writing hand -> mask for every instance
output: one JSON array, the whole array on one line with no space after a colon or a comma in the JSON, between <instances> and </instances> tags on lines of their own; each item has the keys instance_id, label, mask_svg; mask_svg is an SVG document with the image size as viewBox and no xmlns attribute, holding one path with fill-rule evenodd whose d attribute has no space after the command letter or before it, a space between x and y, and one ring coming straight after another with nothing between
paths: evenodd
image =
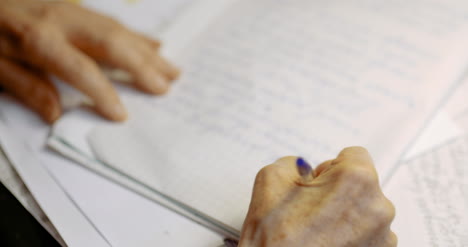
<instances>
[{"instance_id":1,"label":"writing hand","mask_svg":"<svg viewBox=\"0 0 468 247\"><path fill-rule=\"evenodd\" d=\"M296 157L285 157L262 169L258 174L256 179L250 208L242 230L240 246L244 247L279 246L323 247L352 246L388 247L397 245L397 238L389 228L395 213L393 205L383 194L379 185L377 174L370 156L365 149L358 147L351 147L343 150L336 159L325 162L316 169L316 177L305 183L300 177L296 168Z\"/></svg>"}]
</instances>

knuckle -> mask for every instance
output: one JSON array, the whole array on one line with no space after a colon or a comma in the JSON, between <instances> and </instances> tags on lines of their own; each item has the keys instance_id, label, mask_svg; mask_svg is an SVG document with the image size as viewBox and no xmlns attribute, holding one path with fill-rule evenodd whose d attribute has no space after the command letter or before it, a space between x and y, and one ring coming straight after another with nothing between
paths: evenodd
<instances>
[{"instance_id":1,"label":"knuckle","mask_svg":"<svg viewBox=\"0 0 468 247\"><path fill-rule=\"evenodd\" d=\"M258 184L267 185L272 184L282 176L281 169L279 169L278 165L274 164L263 167L260 171L259 171L256 177L255 184L260 185Z\"/></svg>"},{"instance_id":2,"label":"knuckle","mask_svg":"<svg viewBox=\"0 0 468 247\"><path fill-rule=\"evenodd\" d=\"M27 51L30 49L37 49L38 46L42 46L44 41L46 37L48 37L51 33L47 24L42 23L38 22L40 23L24 23L21 27L21 31L19 35L19 44L22 48L23 50Z\"/></svg>"},{"instance_id":3,"label":"knuckle","mask_svg":"<svg viewBox=\"0 0 468 247\"><path fill-rule=\"evenodd\" d=\"M100 35L101 38L99 38L101 45L102 48L105 52L110 53L121 50L122 49L129 45L130 45L127 41L126 37L125 30L124 30L120 28L112 28L106 30L104 35Z\"/></svg>"},{"instance_id":4,"label":"knuckle","mask_svg":"<svg viewBox=\"0 0 468 247\"><path fill-rule=\"evenodd\" d=\"M116 20L110 17L105 16L101 16L101 21L102 29L105 33L105 34L108 38L108 39L112 40L116 38L120 38L126 34L126 30L124 26Z\"/></svg>"},{"instance_id":5,"label":"knuckle","mask_svg":"<svg viewBox=\"0 0 468 247\"><path fill-rule=\"evenodd\" d=\"M274 165L269 165L264 167L258 172L257 177L257 179L262 179L262 180L266 179L276 173L276 170Z\"/></svg>"},{"instance_id":6,"label":"knuckle","mask_svg":"<svg viewBox=\"0 0 468 247\"><path fill-rule=\"evenodd\" d=\"M377 187L379 186L377 175L371 170L362 167L356 166L345 166L347 167L342 167L340 170L341 176L339 177L343 180L347 181L349 183L362 186L366 189Z\"/></svg>"},{"instance_id":7,"label":"knuckle","mask_svg":"<svg viewBox=\"0 0 468 247\"><path fill-rule=\"evenodd\" d=\"M107 53L108 55L112 55L112 53L117 51L128 50L128 46L132 45L126 37L128 32L119 23L108 17L102 16L102 18L98 18L96 21L95 19L96 25L87 29L88 34L86 38L86 42L89 42L101 52Z\"/></svg>"},{"instance_id":8,"label":"knuckle","mask_svg":"<svg viewBox=\"0 0 468 247\"><path fill-rule=\"evenodd\" d=\"M387 198L383 197L378 199L376 203L375 202L372 208L371 206L371 215L379 228L388 227L393 220L395 216L395 208L391 202L387 199Z\"/></svg>"},{"instance_id":9,"label":"knuckle","mask_svg":"<svg viewBox=\"0 0 468 247\"><path fill-rule=\"evenodd\" d=\"M367 155L369 154L366 148L359 146L351 146L353 147L348 147L343 149L340 153L340 154L345 155Z\"/></svg>"},{"instance_id":10,"label":"knuckle","mask_svg":"<svg viewBox=\"0 0 468 247\"><path fill-rule=\"evenodd\" d=\"M388 210L388 216L387 220L391 222L393 221L396 215L396 209L394 205L390 200L385 197L384 196L384 201L385 199L386 203Z\"/></svg>"},{"instance_id":11,"label":"knuckle","mask_svg":"<svg viewBox=\"0 0 468 247\"><path fill-rule=\"evenodd\" d=\"M393 232L390 232L390 236L388 238L388 246L391 247L396 247L398 244L398 239L397 235Z\"/></svg>"},{"instance_id":12,"label":"knuckle","mask_svg":"<svg viewBox=\"0 0 468 247\"><path fill-rule=\"evenodd\" d=\"M45 21L50 20L55 17L59 10L59 5L64 5L57 2L50 2L42 5L40 9L39 7L35 13L35 17L40 19L41 21Z\"/></svg>"},{"instance_id":13,"label":"knuckle","mask_svg":"<svg viewBox=\"0 0 468 247\"><path fill-rule=\"evenodd\" d=\"M292 162L294 163L297 159L299 157L295 156L285 156L283 157L282 157L278 159L273 163L276 164L287 164Z\"/></svg>"},{"instance_id":14,"label":"knuckle","mask_svg":"<svg viewBox=\"0 0 468 247\"><path fill-rule=\"evenodd\" d=\"M43 12L48 13L50 15L58 13L67 13L77 7L77 6L78 5L67 2L61 1L54 1L50 2L47 2L44 8Z\"/></svg>"},{"instance_id":15,"label":"knuckle","mask_svg":"<svg viewBox=\"0 0 468 247\"><path fill-rule=\"evenodd\" d=\"M353 165L368 167L373 167L374 165L373 161L369 153L365 148L361 147L351 147L344 149L338 156L338 158L341 158L340 162L345 163L353 163Z\"/></svg>"},{"instance_id":16,"label":"knuckle","mask_svg":"<svg viewBox=\"0 0 468 247\"><path fill-rule=\"evenodd\" d=\"M42 62L36 59L49 59L58 53L62 52L61 47L57 45L61 39L57 36L51 32L45 31L41 31L36 34L29 37L24 40L22 48L23 48L23 52L27 53L27 59L33 61L36 63Z\"/></svg>"}]
</instances>

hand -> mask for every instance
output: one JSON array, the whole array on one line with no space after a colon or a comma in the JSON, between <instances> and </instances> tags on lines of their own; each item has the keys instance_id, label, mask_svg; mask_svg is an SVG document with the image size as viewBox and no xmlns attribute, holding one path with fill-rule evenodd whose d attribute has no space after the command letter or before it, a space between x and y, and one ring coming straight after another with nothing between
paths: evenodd
<instances>
[{"instance_id":1,"label":"hand","mask_svg":"<svg viewBox=\"0 0 468 247\"><path fill-rule=\"evenodd\" d=\"M61 108L57 91L48 79L48 75L54 75L86 94L93 101L96 111L106 118L117 121L126 120L127 114L115 90L109 81L99 69L98 63L120 68L130 73L135 87L152 94L161 94L167 91L171 80L175 79L180 72L157 54L159 43L139 34L130 31L112 19L90 11L73 4L63 2L30 0L0 0L0 86L38 113L49 123L54 122L61 114Z\"/></svg>"},{"instance_id":2,"label":"hand","mask_svg":"<svg viewBox=\"0 0 468 247\"><path fill-rule=\"evenodd\" d=\"M393 205L383 194L380 188L377 175L370 156L364 148L352 147L343 150L336 159L325 162L318 167L315 172L316 177L306 182L299 176L296 167L296 157L285 157L262 169L258 174L256 179L250 208L243 227L240 244L241 247L284 246L293 247L297 246L306 247L336 247L349 246L388 247L397 245L397 238L389 228L395 213Z\"/></svg>"}]
</instances>

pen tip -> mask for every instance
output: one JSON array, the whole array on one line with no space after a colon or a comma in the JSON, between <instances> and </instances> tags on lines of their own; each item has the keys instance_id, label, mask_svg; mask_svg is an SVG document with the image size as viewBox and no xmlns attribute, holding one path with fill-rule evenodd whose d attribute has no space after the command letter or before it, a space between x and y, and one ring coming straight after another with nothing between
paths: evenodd
<instances>
[{"instance_id":1,"label":"pen tip","mask_svg":"<svg viewBox=\"0 0 468 247\"><path fill-rule=\"evenodd\" d=\"M302 157L298 157L296 161L297 168L300 175L303 176L307 176L312 172L312 168Z\"/></svg>"}]
</instances>

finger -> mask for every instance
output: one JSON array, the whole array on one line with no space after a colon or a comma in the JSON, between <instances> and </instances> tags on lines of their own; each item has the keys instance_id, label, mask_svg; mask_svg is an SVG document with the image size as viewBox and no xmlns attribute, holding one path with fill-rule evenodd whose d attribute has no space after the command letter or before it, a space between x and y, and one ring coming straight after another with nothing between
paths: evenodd
<instances>
[{"instance_id":1,"label":"finger","mask_svg":"<svg viewBox=\"0 0 468 247\"><path fill-rule=\"evenodd\" d=\"M156 69L158 69L170 82L178 78L180 74L180 70L169 62L164 58L158 54L159 46L160 48L160 43L140 34L131 32L130 35L133 35L142 40L142 49L141 53L149 57L152 61Z\"/></svg>"},{"instance_id":2,"label":"finger","mask_svg":"<svg viewBox=\"0 0 468 247\"><path fill-rule=\"evenodd\" d=\"M176 79L180 76L180 70L169 62L164 58L158 54L154 54L153 58L155 66L163 73L170 82ZM151 53L147 53L151 55L152 57Z\"/></svg>"},{"instance_id":3,"label":"finger","mask_svg":"<svg viewBox=\"0 0 468 247\"><path fill-rule=\"evenodd\" d=\"M289 156L277 160L276 162L261 169L258 173L256 177L252 196L251 207L256 208L256 211L268 212L270 209L274 208L276 204L283 200L285 195L290 192L292 188L297 187L297 183L300 178L296 166L297 157Z\"/></svg>"},{"instance_id":4,"label":"finger","mask_svg":"<svg viewBox=\"0 0 468 247\"><path fill-rule=\"evenodd\" d=\"M139 47L141 45L123 34L114 34L110 36L103 36L100 34L86 34L80 41L74 40L73 43L85 53L101 62L124 70L128 72L132 75L132 80L136 87L145 92L153 94L164 94L169 88L169 82L165 75L159 71L152 58L142 52L143 48ZM94 37L90 35L101 35Z\"/></svg>"},{"instance_id":5,"label":"finger","mask_svg":"<svg viewBox=\"0 0 468 247\"><path fill-rule=\"evenodd\" d=\"M346 167L351 167L360 168L371 171L376 173L374 163L370 155L366 149L362 147L356 147L349 147L344 149L339 153L337 157L332 163L333 166Z\"/></svg>"},{"instance_id":6,"label":"finger","mask_svg":"<svg viewBox=\"0 0 468 247\"><path fill-rule=\"evenodd\" d=\"M155 51L159 50L161 43L160 42L149 37L143 34L142 34L135 32L134 34L139 37L139 38L145 42Z\"/></svg>"},{"instance_id":7,"label":"finger","mask_svg":"<svg viewBox=\"0 0 468 247\"><path fill-rule=\"evenodd\" d=\"M276 160L273 164L266 167L259 172L263 174L266 178L270 178L266 182L270 182L269 186L278 186L287 187L290 185L296 184L301 178L301 177L298 171L297 164L298 157L294 156L287 156Z\"/></svg>"},{"instance_id":8,"label":"finger","mask_svg":"<svg viewBox=\"0 0 468 247\"><path fill-rule=\"evenodd\" d=\"M74 12L81 13L80 17L77 15L63 16L71 23L80 23L72 25L73 35L69 35L70 41L89 56L109 65L125 70L132 75L135 86L146 92L154 94L164 94L169 88L169 81L175 79L180 72L157 54L159 43L148 38L144 35L132 32L111 18L94 13L80 8Z\"/></svg>"},{"instance_id":9,"label":"finger","mask_svg":"<svg viewBox=\"0 0 468 247\"><path fill-rule=\"evenodd\" d=\"M388 244L384 246L392 247L396 247L398 244L398 238L396 234L395 234L392 230L386 239L386 244Z\"/></svg>"},{"instance_id":10,"label":"finger","mask_svg":"<svg viewBox=\"0 0 468 247\"><path fill-rule=\"evenodd\" d=\"M19 100L34 111L38 113L47 123L52 123L60 117L61 113L60 103L58 93L52 84L45 76L33 71L27 69L23 66L10 60L0 57L0 87L2 87L10 94Z\"/></svg>"},{"instance_id":11,"label":"finger","mask_svg":"<svg viewBox=\"0 0 468 247\"><path fill-rule=\"evenodd\" d=\"M268 187L268 191L279 191L273 188L277 187L280 188L289 187L283 185L288 185L293 183L297 177L297 171L297 170L293 171L296 173L294 175L290 168L294 164L297 157L292 156L288 156L279 159L274 163L264 167L258 172L255 180L254 189L254 194L258 190L262 190Z\"/></svg>"},{"instance_id":12,"label":"finger","mask_svg":"<svg viewBox=\"0 0 468 247\"><path fill-rule=\"evenodd\" d=\"M311 173L305 176L301 175L299 169L299 161L304 159L296 156L287 156L277 160L272 164L263 168L257 175L256 185L268 187L275 191L286 191L293 187L301 186L310 184L313 180L316 175L317 175L316 170L312 169Z\"/></svg>"},{"instance_id":13,"label":"finger","mask_svg":"<svg viewBox=\"0 0 468 247\"><path fill-rule=\"evenodd\" d=\"M139 78L140 74L144 73L144 69L153 70L159 73L168 82L169 82L175 79L179 76L180 72L177 68L168 62L163 58L153 49L152 49L147 45L143 43L139 43L133 42L135 44L133 51L134 54L138 55L143 62L142 64L134 64L126 62L125 64L122 64L119 66L127 70L131 73L137 78ZM121 46L127 46L132 40L132 38L128 38L131 40L126 44L122 44L125 39L120 39L120 48L117 44L107 46L110 49L115 48L115 50L109 51L110 53L114 52L117 56L120 52L124 51L128 52L130 50L123 50ZM109 62L122 62L121 58L117 60L113 60L111 55ZM125 53L119 54L124 57L129 56L129 55ZM146 83L148 82L142 81L140 83Z\"/></svg>"},{"instance_id":14,"label":"finger","mask_svg":"<svg viewBox=\"0 0 468 247\"><path fill-rule=\"evenodd\" d=\"M65 41L60 35L51 32L42 35L38 37L39 39L35 44L31 46L29 52L32 55L28 57L29 61L44 70L55 75L72 86L76 88L91 98L97 111L102 115L110 120L119 121L125 120L127 116L126 111L121 103L116 91L108 80L103 74L95 62Z\"/></svg>"},{"instance_id":15,"label":"finger","mask_svg":"<svg viewBox=\"0 0 468 247\"><path fill-rule=\"evenodd\" d=\"M326 161L319 165L315 170L317 176L328 170L335 165L345 163L346 160L346 164L356 166L356 165L363 166L367 166L370 168L375 169L371 158L368 152L365 148L359 147L349 147L342 150L338 155L336 159Z\"/></svg>"},{"instance_id":16,"label":"finger","mask_svg":"<svg viewBox=\"0 0 468 247\"><path fill-rule=\"evenodd\" d=\"M256 177L250 204L249 209L242 231L244 238L251 227L256 228L257 225L265 215L268 215L271 210L275 209L280 202L284 200L286 194L290 192L292 186L296 186L293 181L296 177L290 169L297 159L297 157L289 157L285 157L278 160L274 163L263 168L258 172Z\"/></svg>"},{"instance_id":17,"label":"finger","mask_svg":"<svg viewBox=\"0 0 468 247\"><path fill-rule=\"evenodd\" d=\"M374 235L375 236L370 238L367 244L367 246L373 246L392 247L396 247L398 244L398 237L393 231L387 230L383 232L378 234L374 234ZM373 231L368 231L371 232Z\"/></svg>"},{"instance_id":18,"label":"finger","mask_svg":"<svg viewBox=\"0 0 468 247\"><path fill-rule=\"evenodd\" d=\"M317 182L323 182L327 181L338 186L341 188L349 188L343 190L345 194L351 187L357 193L365 192L366 193L370 193L374 191L380 190L378 175L371 157L366 149L361 147L350 147L344 149L338 154L337 158L331 161L327 170L321 173Z\"/></svg>"},{"instance_id":19,"label":"finger","mask_svg":"<svg viewBox=\"0 0 468 247\"><path fill-rule=\"evenodd\" d=\"M137 39L141 39L141 49L140 54L147 57L152 62L156 69L162 73L170 82L178 78L180 74L180 70L169 62L164 58L158 54L159 46L160 48L160 43L140 34L128 31L130 36L134 36Z\"/></svg>"},{"instance_id":20,"label":"finger","mask_svg":"<svg viewBox=\"0 0 468 247\"><path fill-rule=\"evenodd\" d=\"M315 170L315 174L316 178L318 176L329 169L330 169L334 160L330 160L326 161L322 163L318 166L317 166Z\"/></svg>"}]
</instances>

